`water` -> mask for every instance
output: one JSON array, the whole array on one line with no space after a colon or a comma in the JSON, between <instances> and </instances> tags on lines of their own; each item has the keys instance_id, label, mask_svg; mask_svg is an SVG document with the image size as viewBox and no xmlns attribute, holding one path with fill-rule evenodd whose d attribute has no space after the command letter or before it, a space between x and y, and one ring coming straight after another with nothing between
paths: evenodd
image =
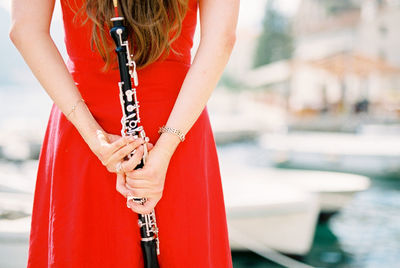
<instances>
[{"instance_id":1,"label":"water","mask_svg":"<svg viewBox=\"0 0 400 268\"><path fill-rule=\"evenodd\" d=\"M340 268L361 267L371 268L376 267L385 268L400 267L400 178L382 178L374 177L371 186L367 191L358 193L349 205L332 217L327 222L318 224L312 248L309 254L299 259L303 262L316 267L336 267ZM231 145L218 147L219 156L221 165L228 161L233 161L250 166L263 166L268 165L267 154L253 142L246 142ZM252 253L246 252L233 252L233 260L235 268L254 267L281 267Z\"/></svg>"}]
</instances>

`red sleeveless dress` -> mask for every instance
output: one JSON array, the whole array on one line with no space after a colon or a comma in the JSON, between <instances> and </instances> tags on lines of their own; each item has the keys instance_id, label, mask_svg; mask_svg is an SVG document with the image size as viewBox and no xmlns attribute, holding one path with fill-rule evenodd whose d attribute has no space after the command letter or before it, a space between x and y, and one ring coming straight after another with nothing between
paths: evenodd
<instances>
[{"instance_id":1,"label":"red sleeveless dress","mask_svg":"<svg viewBox=\"0 0 400 268\"><path fill-rule=\"evenodd\" d=\"M126 207L126 199L115 190L116 174L108 172L60 110L54 105L51 112L41 152L35 191L31 225L28 268L60 267L91 267L124 268L143 267L140 237L136 214ZM159 228L160 248L159 262L162 268L198 268L213 267L217 268L232 267L231 255L228 240L225 210L216 148L206 107L172 157L168 168L163 196L156 208L157 223ZM67 66L90 110L98 122L108 133L119 134L121 129L120 120L122 115L118 93L119 74L117 70L103 73L99 69L104 65L98 53L90 49L90 24L80 26L73 22L73 13L65 0L61 0L65 33L65 41L69 58ZM142 124L153 145L159 137L158 128L166 123L191 62L190 52L197 20L198 0L189 0L189 10L184 19L182 33L172 46L184 56L177 55L171 52L166 60L156 62L138 71L139 85L137 89Z\"/></svg>"}]
</instances>

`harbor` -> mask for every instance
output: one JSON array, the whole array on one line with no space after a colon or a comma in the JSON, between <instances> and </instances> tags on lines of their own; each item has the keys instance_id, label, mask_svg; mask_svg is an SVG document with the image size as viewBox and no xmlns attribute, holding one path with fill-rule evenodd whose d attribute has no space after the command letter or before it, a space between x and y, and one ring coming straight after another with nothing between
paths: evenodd
<instances>
[{"instance_id":1,"label":"harbor","mask_svg":"<svg viewBox=\"0 0 400 268\"><path fill-rule=\"evenodd\" d=\"M400 183L396 177L367 177L371 179L368 189L359 192L344 206L337 212L326 219L322 217L318 220L314 231L312 244L308 252L301 256L288 254L293 258L314 267L397 267L400 260L400 245L398 237L400 233L400 219L399 215L400 209ZM242 142L234 145L219 147L219 153L222 165L234 158L237 164L245 165L252 168L265 168L265 158L266 152L254 142ZM234 267L286 267L277 264L255 253L240 250L233 253ZM298 222L291 221L285 223L296 226ZM281 233L277 235L282 239L287 237ZM294 242L295 237L289 237L290 241ZM282 171L293 171L293 169L282 169ZM244 177L243 182L251 181ZM269 249L265 245L264 250Z\"/></svg>"},{"instance_id":2,"label":"harbor","mask_svg":"<svg viewBox=\"0 0 400 268\"><path fill-rule=\"evenodd\" d=\"M227 66L207 105L218 154L234 268L360 268L392 268L400 266L400 52L400 40L397 29L400 22L400 1L376 0L361 1L353 0L256 0L247 2L242 1L235 48ZM35 79L19 54L7 43L1 51L5 63L0 66L0 221L0 268L24 268L27 261L32 208L39 154L52 102ZM66 59L61 20L61 12L57 4L51 33L62 55ZM8 26L10 6L4 1L0 0L0 19ZM192 57L199 45L199 30L196 29Z\"/></svg>"}]
</instances>

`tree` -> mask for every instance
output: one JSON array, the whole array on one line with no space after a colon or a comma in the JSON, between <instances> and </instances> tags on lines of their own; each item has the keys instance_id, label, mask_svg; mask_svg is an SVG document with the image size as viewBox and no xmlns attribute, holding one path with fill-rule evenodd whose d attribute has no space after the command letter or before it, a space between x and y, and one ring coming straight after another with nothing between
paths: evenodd
<instances>
[{"instance_id":1,"label":"tree","mask_svg":"<svg viewBox=\"0 0 400 268\"><path fill-rule=\"evenodd\" d=\"M263 29L259 38L253 63L253 67L256 67L277 61L291 58L293 49L293 38L292 38L289 20L276 9L275 0L269 0L267 6L265 15L263 21Z\"/></svg>"}]
</instances>

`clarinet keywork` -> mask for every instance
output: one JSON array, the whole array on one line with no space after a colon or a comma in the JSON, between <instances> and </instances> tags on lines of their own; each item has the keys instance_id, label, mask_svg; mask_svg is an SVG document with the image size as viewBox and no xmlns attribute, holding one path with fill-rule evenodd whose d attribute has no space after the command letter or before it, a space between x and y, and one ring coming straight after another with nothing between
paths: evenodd
<instances>
[{"instance_id":1,"label":"clarinet keywork","mask_svg":"<svg viewBox=\"0 0 400 268\"><path fill-rule=\"evenodd\" d=\"M143 128L140 124L139 105L136 94L136 88L139 83L136 68L136 63L132 60L127 39L127 31L123 24L124 18L117 15L111 19L113 26L110 33L116 45L115 51L117 55L121 81L118 83L121 106L123 115L121 121L122 126L121 135L124 136L128 135L142 137L147 143L148 139ZM160 255L159 246L158 229L154 209L149 215L138 214L138 225L140 229L141 239L141 245L143 253L145 268L158 268L159 266L157 255ZM146 159L148 153L146 143L144 143L144 153L141 162L136 168L140 168L144 166ZM144 198L135 198L132 199L138 203L143 204L147 200ZM132 154L127 157L132 157ZM134 86L132 88L132 81Z\"/></svg>"}]
</instances>

